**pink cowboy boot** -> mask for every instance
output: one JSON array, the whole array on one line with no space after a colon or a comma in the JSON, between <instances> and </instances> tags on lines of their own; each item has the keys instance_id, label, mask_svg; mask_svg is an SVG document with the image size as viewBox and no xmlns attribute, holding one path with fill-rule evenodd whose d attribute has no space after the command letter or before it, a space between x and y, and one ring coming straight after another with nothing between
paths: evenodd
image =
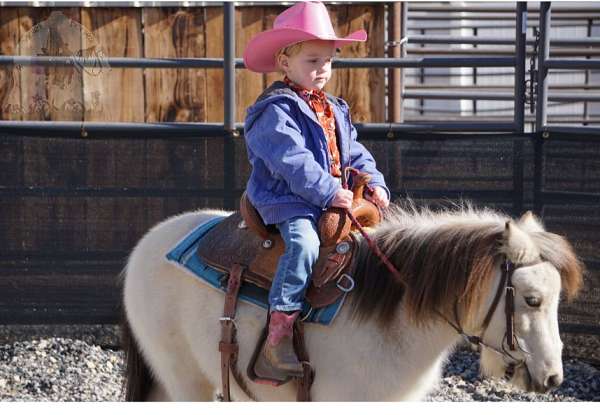
<instances>
[{"instance_id":1,"label":"pink cowboy boot","mask_svg":"<svg viewBox=\"0 0 600 415\"><path fill-rule=\"evenodd\" d=\"M275 311L271 313L267 338L264 343L261 353L258 357L254 368L255 372L259 377L279 380L284 381L290 376L297 377L303 375L303 368L296 355L293 344L293 323L300 313L297 311L290 315L283 312Z\"/></svg>"}]
</instances>

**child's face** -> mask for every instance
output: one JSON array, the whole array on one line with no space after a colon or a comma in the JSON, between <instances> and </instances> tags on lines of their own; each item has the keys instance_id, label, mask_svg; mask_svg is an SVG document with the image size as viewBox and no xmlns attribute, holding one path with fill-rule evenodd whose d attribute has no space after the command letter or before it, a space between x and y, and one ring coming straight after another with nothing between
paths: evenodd
<instances>
[{"instance_id":1,"label":"child's face","mask_svg":"<svg viewBox=\"0 0 600 415\"><path fill-rule=\"evenodd\" d=\"M281 55L279 61L280 66L289 79L307 89L322 89L331 77L331 63L336 53L336 49L333 41L321 40L313 40L304 42L300 51L292 56Z\"/></svg>"}]
</instances>

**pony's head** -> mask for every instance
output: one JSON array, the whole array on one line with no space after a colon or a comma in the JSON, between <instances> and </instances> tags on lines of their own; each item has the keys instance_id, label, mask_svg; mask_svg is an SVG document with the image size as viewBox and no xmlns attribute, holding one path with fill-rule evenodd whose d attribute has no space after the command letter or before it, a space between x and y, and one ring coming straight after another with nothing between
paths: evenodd
<instances>
[{"instance_id":1,"label":"pony's head","mask_svg":"<svg viewBox=\"0 0 600 415\"><path fill-rule=\"evenodd\" d=\"M562 356L562 343L559 335L558 318L558 307L562 290L568 300L574 298L582 284L582 267L569 243L563 237L545 231L542 225L529 211L517 222L507 221L502 237L499 251L517 267L511 277L515 292L513 309L515 340L515 352L507 348L505 307L506 295L502 300L494 313L483 343L491 343L502 350L507 354L499 354L492 349L483 346L481 356L481 370L484 375L497 377L504 375L507 367L512 361L517 363L510 382L528 391L545 392L560 385L563 379ZM488 296L486 303L492 301Z\"/></svg>"},{"instance_id":2,"label":"pony's head","mask_svg":"<svg viewBox=\"0 0 600 415\"><path fill-rule=\"evenodd\" d=\"M491 210L477 210L468 205L439 212L417 208L411 204L407 207L394 207L373 234L381 248L398 269L403 281L397 282L376 257L370 255L361 245L362 269L356 271L356 287L353 302L354 315L359 319L374 318L384 326L392 324L398 316L401 302L404 316L417 326L446 322L472 336L482 336L482 342L490 347L482 347L481 370L484 375L503 377L507 372L507 368L515 366L510 382L526 390L545 391L559 385L563 378L561 354L562 346L558 329L558 306L562 291L568 299L574 298L582 284L582 266L569 243L561 236L545 231L540 221L528 212L516 222ZM506 291L502 286L502 264L515 265L510 280L514 288L514 305L511 309L514 323L515 351L510 350L507 340Z\"/></svg>"}]
</instances>

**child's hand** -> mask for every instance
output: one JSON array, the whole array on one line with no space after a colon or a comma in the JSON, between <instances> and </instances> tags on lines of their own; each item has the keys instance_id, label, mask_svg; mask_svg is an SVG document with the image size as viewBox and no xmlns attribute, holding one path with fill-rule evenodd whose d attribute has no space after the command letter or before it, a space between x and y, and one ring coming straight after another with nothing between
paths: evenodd
<instances>
[{"instance_id":1,"label":"child's hand","mask_svg":"<svg viewBox=\"0 0 600 415\"><path fill-rule=\"evenodd\" d=\"M342 188L336 193L331 203L331 207L336 207L350 209L352 206L353 196L353 192L349 190Z\"/></svg>"},{"instance_id":2,"label":"child's hand","mask_svg":"<svg viewBox=\"0 0 600 415\"><path fill-rule=\"evenodd\" d=\"M365 193L365 198L375 204L381 208L387 208L389 204L389 200L386 192L381 186L376 186L372 194L370 195Z\"/></svg>"}]
</instances>

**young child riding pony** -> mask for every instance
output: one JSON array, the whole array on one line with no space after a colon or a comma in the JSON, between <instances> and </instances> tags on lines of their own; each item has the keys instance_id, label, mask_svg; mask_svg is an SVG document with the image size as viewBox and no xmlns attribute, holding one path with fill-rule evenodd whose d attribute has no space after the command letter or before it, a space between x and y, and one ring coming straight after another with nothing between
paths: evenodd
<instances>
[{"instance_id":1,"label":"young child riding pony","mask_svg":"<svg viewBox=\"0 0 600 415\"><path fill-rule=\"evenodd\" d=\"M372 175L370 183L373 193L364 196L383 209L388 206L390 194L371 154L357 140L357 133L351 122L348 104L343 100L327 94L322 90L332 75L331 65L337 48L357 41L364 42L367 36L365 30L359 30L344 38L336 37L326 8L321 2L300 2L282 12L275 20L273 29L257 34L249 43L244 52L244 63L249 70L262 73L279 71L285 75L282 81L277 81L267 88L247 111L245 122L245 137L248 155L252 170L247 186L247 196L266 225L275 224L285 243L285 251L279 260L277 269L269 294L270 317L267 339L262 348L255 370L258 376L283 379L289 376L302 376L303 370L293 348L293 324L303 307L305 291L308 285L313 267L318 258L320 243L317 224L323 212L329 207L352 208L353 193L342 186L342 169L349 166Z\"/></svg>"}]
</instances>

